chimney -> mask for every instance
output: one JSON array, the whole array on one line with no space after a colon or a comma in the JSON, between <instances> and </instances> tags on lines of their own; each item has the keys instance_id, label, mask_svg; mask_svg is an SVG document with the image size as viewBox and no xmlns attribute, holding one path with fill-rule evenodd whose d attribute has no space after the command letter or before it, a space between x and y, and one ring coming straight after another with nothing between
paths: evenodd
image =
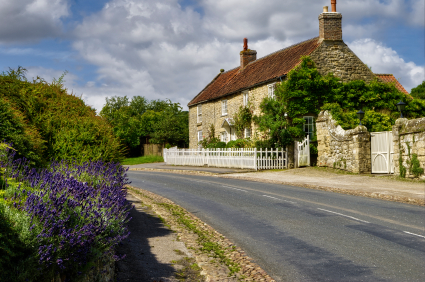
<instances>
[{"instance_id":1,"label":"chimney","mask_svg":"<svg viewBox=\"0 0 425 282\"><path fill-rule=\"evenodd\" d=\"M341 26L342 15L336 11L336 0L331 0L332 12L328 12L328 8L326 5L323 9L323 13L319 15L319 40L337 40L342 41L342 24Z\"/></svg>"},{"instance_id":2,"label":"chimney","mask_svg":"<svg viewBox=\"0 0 425 282\"><path fill-rule=\"evenodd\" d=\"M257 51L248 49L248 39L246 38L244 38L244 42L243 49L240 53L240 65L242 70L247 64L248 64L251 62L256 60Z\"/></svg>"},{"instance_id":3,"label":"chimney","mask_svg":"<svg viewBox=\"0 0 425 282\"><path fill-rule=\"evenodd\" d=\"M332 12L336 12L336 2L338 1L334 0L331 0L331 2Z\"/></svg>"}]
</instances>

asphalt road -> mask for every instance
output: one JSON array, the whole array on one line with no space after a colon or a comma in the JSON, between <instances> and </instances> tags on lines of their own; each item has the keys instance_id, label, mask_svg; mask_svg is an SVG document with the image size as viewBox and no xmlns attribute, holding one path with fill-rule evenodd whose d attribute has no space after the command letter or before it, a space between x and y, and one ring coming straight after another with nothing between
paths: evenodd
<instances>
[{"instance_id":1,"label":"asphalt road","mask_svg":"<svg viewBox=\"0 0 425 282\"><path fill-rule=\"evenodd\" d=\"M210 225L240 247L277 281L425 281L425 207L410 205L297 187L214 177L175 174L141 171L129 171L128 175L133 186L142 188L170 199Z\"/></svg>"}]
</instances>

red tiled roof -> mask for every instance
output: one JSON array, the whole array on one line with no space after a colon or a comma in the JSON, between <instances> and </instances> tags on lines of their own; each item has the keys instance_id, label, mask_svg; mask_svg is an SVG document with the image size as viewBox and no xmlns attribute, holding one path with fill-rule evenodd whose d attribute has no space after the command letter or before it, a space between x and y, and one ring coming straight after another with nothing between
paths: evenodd
<instances>
[{"instance_id":1,"label":"red tiled roof","mask_svg":"<svg viewBox=\"0 0 425 282\"><path fill-rule=\"evenodd\" d=\"M189 102L188 106L225 96L251 87L280 77L287 74L291 70L300 63L301 56L308 55L316 49L319 45L318 37L294 45L278 51L256 60L250 63L242 70L238 67L218 75L194 98Z\"/></svg>"},{"instance_id":2,"label":"red tiled roof","mask_svg":"<svg viewBox=\"0 0 425 282\"><path fill-rule=\"evenodd\" d=\"M388 83L395 82L395 85L397 89L403 93L404 93L410 96L410 95L405 89L393 75L394 74L375 74L376 76L384 82Z\"/></svg>"}]
</instances>

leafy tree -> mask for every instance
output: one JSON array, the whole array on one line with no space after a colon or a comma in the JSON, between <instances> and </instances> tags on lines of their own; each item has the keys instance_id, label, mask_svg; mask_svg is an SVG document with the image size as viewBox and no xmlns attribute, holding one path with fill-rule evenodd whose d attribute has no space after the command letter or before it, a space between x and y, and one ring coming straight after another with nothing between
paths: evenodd
<instances>
[{"instance_id":1,"label":"leafy tree","mask_svg":"<svg viewBox=\"0 0 425 282\"><path fill-rule=\"evenodd\" d=\"M188 111L183 111L179 103L173 103L168 99L168 106L165 110L161 112L160 118L158 122L154 123L152 127L153 131L151 135L151 143L177 145L186 146L189 142L188 115Z\"/></svg>"},{"instance_id":2,"label":"leafy tree","mask_svg":"<svg viewBox=\"0 0 425 282\"><path fill-rule=\"evenodd\" d=\"M122 97L114 97L106 99L106 104L101 110L100 115L106 119L114 128L114 133L127 148L134 148L140 145L141 137L151 137L150 143L164 144L168 143L172 145L180 144L183 146L188 143L188 112L182 112L181 106L177 103L173 103L169 100L154 100L148 101L145 97L139 96L132 97L131 101L126 96Z\"/></svg>"},{"instance_id":3,"label":"leafy tree","mask_svg":"<svg viewBox=\"0 0 425 282\"><path fill-rule=\"evenodd\" d=\"M415 98L425 100L425 82L424 80L421 84L416 87L411 89L411 96Z\"/></svg>"}]
</instances>

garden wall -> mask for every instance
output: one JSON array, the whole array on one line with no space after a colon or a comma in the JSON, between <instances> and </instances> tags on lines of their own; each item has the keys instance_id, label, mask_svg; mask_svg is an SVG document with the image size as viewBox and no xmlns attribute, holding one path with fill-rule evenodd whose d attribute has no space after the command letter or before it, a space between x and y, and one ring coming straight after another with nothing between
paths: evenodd
<instances>
[{"instance_id":1,"label":"garden wall","mask_svg":"<svg viewBox=\"0 0 425 282\"><path fill-rule=\"evenodd\" d=\"M316 121L318 148L318 156L317 165L323 167L339 168L345 170L355 173L371 173L371 151L370 134L365 126L357 126L355 129L347 130L342 129L336 122L328 111L322 112L319 115Z\"/></svg>"},{"instance_id":2,"label":"garden wall","mask_svg":"<svg viewBox=\"0 0 425 282\"><path fill-rule=\"evenodd\" d=\"M405 176L413 176L412 170L416 167L414 165L415 161L411 162L415 153L417 156L418 163L422 169L425 167L425 118L421 118L410 120L403 118L397 120L392 128L394 157L393 156L394 174L399 175L405 168ZM400 170L400 165L403 165L402 170ZM421 178L425 178L423 174Z\"/></svg>"},{"instance_id":3,"label":"garden wall","mask_svg":"<svg viewBox=\"0 0 425 282\"><path fill-rule=\"evenodd\" d=\"M158 144L143 144L143 156L153 155L156 156L162 156L163 152L163 148L162 145Z\"/></svg>"}]
</instances>

